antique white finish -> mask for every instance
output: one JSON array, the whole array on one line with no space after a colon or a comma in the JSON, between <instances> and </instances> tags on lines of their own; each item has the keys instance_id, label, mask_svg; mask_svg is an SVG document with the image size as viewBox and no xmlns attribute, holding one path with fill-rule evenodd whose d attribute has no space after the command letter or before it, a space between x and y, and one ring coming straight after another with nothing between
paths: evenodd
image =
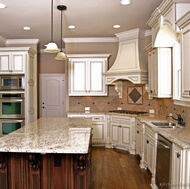
<instances>
[{"instance_id":1,"label":"antique white finish","mask_svg":"<svg viewBox=\"0 0 190 189\"><path fill-rule=\"evenodd\" d=\"M80 55L68 55L69 59L69 64L68 68L69 76L69 96L107 96L107 87L105 84L105 76L101 75L107 70L107 60L110 55L108 54L89 55L82 54Z\"/></svg>"},{"instance_id":2,"label":"antique white finish","mask_svg":"<svg viewBox=\"0 0 190 189\"><path fill-rule=\"evenodd\" d=\"M147 58L144 49L145 44L144 40L145 36L145 31L143 31L139 29L133 29L135 30L125 31L127 32L117 33L116 35L119 39L119 47L117 56L115 61L111 68L105 73L106 79L106 84L112 84L117 80L128 80L135 84L146 84L148 79L147 66Z\"/></svg>"},{"instance_id":3,"label":"antique white finish","mask_svg":"<svg viewBox=\"0 0 190 189\"><path fill-rule=\"evenodd\" d=\"M144 123L142 123L138 120L136 118L135 123L135 146L136 154L138 154L141 158L140 162L140 166L141 168L145 168L144 163L144 135L145 127Z\"/></svg>"},{"instance_id":4,"label":"antique white finish","mask_svg":"<svg viewBox=\"0 0 190 189\"><path fill-rule=\"evenodd\" d=\"M128 116L124 115L125 116L119 115L110 115L110 141L112 146L115 147L122 148L128 151L132 154L135 154L134 135L135 127L135 118L133 117Z\"/></svg>"},{"instance_id":5,"label":"antique white finish","mask_svg":"<svg viewBox=\"0 0 190 189\"><path fill-rule=\"evenodd\" d=\"M181 100L186 102L190 102L190 79L189 81L190 66L189 62L190 62L190 25L190 11L188 11L182 18L177 21L177 24L181 30L181 56L182 60L181 65L181 78L182 84L181 89L182 87L181 96Z\"/></svg>"},{"instance_id":6,"label":"antique white finish","mask_svg":"<svg viewBox=\"0 0 190 189\"><path fill-rule=\"evenodd\" d=\"M148 51L148 56L149 76L149 90L148 90L150 99L151 98L153 97L162 98L167 98L172 97L172 59L171 48L154 48L154 49L146 47L148 48L146 48ZM151 46L151 45L152 44L148 45Z\"/></svg>"},{"instance_id":7,"label":"antique white finish","mask_svg":"<svg viewBox=\"0 0 190 189\"><path fill-rule=\"evenodd\" d=\"M23 91L25 94L25 122L26 124L31 122L32 121L37 119L37 66L36 51L35 51L29 47L2 47L4 48L0 48L0 74L23 74L25 77L25 90Z\"/></svg>"}]
</instances>

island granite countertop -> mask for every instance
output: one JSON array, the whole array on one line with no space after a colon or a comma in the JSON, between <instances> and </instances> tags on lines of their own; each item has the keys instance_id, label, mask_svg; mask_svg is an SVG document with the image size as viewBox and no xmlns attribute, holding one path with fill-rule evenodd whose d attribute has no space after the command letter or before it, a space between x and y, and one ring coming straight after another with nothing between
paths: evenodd
<instances>
[{"instance_id":1,"label":"island granite countertop","mask_svg":"<svg viewBox=\"0 0 190 189\"><path fill-rule=\"evenodd\" d=\"M43 154L50 153L66 153L75 154L77 153L84 154L88 153L89 145L90 141L91 133L92 120L88 118L80 119L71 118L49 117L44 117L32 122L25 126L7 135L0 138L0 152L16 152L35 153L39 153Z\"/></svg>"}]
</instances>

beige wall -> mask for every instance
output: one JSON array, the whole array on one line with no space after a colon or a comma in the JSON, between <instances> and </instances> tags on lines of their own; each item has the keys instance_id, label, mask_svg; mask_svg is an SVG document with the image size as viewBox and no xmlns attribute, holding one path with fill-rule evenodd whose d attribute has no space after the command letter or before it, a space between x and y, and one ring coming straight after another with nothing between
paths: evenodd
<instances>
[{"instance_id":1,"label":"beige wall","mask_svg":"<svg viewBox=\"0 0 190 189\"><path fill-rule=\"evenodd\" d=\"M54 53L40 53L38 59L39 60L38 63L39 73L65 73L65 61L56 60L53 58L57 55Z\"/></svg>"}]
</instances>

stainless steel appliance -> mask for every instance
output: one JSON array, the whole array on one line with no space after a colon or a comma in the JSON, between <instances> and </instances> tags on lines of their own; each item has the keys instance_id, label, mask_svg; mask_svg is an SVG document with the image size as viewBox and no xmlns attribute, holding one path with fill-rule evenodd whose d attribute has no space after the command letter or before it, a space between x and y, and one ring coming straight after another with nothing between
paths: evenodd
<instances>
[{"instance_id":1,"label":"stainless steel appliance","mask_svg":"<svg viewBox=\"0 0 190 189\"><path fill-rule=\"evenodd\" d=\"M24 90L25 86L25 77L22 75L1 75L0 78L0 90L4 90L2 91L9 90Z\"/></svg>"},{"instance_id":2,"label":"stainless steel appliance","mask_svg":"<svg viewBox=\"0 0 190 189\"><path fill-rule=\"evenodd\" d=\"M24 93L1 93L0 96L0 119L10 118L11 119L20 118L24 119L25 117L25 105Z\"/></svg>"},{"instance_id":3,"label":"stainless steel appliance","mask_svg":"<svg viewBox=\"0 0 190 189\"><path fill-rule=\"evenodd\" d=\"M158 135L157 152L156 169L156 184L159 189L166 189L170 188L171 178L170 180L171 164L171 159L172 143L161 135L159 133Z\"/></svg>"},{"instance_id":4,"label":"stainless steel appliance","mask_svg":"<svg viewBox=\"0 0 190 189\"><path fill-rule=\"evenodd\" d=\"M23 127L25 123L25 119L0 119L0 137L4 135L6 135L22 127L22 125Z\"/></svg>"}]
</instances>

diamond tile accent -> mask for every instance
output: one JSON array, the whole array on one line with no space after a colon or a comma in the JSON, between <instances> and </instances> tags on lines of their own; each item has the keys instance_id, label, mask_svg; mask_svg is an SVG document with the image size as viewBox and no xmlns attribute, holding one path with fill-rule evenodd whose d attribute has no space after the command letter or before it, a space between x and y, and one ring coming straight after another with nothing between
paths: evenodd
<instances>
[{"instance_id":1,"label":"diamond tile accent","mask_svg":"<svg viewBox=\"0 0 190 189\"><path fill-rule=\"evenodd\" d=\"M143 100L142 93L143 95L142 91L143 93L143 88L141 87L128 87L128 103L131 104L142 104L142 98Z\"/></svg>"}]
</instances>

